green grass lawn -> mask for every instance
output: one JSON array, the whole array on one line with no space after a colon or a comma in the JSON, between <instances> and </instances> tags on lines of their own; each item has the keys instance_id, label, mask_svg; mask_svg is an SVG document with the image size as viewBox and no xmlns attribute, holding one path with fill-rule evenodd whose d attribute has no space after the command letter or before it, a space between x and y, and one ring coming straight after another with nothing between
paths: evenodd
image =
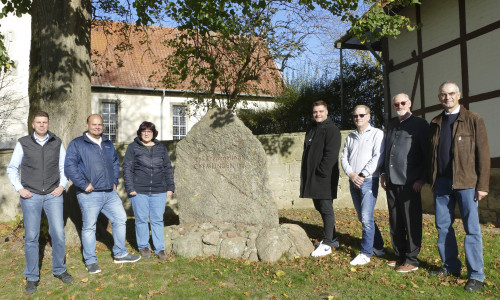
<instances>
[{"instance_id":1,"label":"green grass lawn","mask_svg":"<svg viewBox=\"0 0 500 300\"><path fill-rule=\"evenodd\" d=\"M390 244L388 212L376 211L376 220L386 243L387 256L382 258L373 258L369 264L361 267L352 267L348 262L360 251L361 225L357 220L354 210L336 210L336 225L341 245L333 254L320 258L305 257L285 260L272 264L237 260L229 260L211 257L191 259L175 257L169 262L161 262L156 259L142 259L134 264L113 264L109 243L98 242L97 253L102 273L94 275L88 274L83 263L80 247L67 247L67 261L68 271L75 279L72 283L65 285L52 276L50 246L45 248L41 269L41 280L36 293L30 298L79 299L183 299L188 298L203 299L281 299L285 298L314 299L406 299L464 299L500 299L500 272L500 230L491 224L483 226L483 238L486 275L486 286L480 293L467 293L463 288L467 280L465 266L460 278L449 277L443 278L429 277L428 270L440 268L441 264L436 245L437 233L431 216L424 216L424 238L420 257L421 265L418 271L406 274L399 274L385 264L388 259L394 258ZM0 299L17 299L26 297L24 291L25 283L23 275L24 263L22 228L14 229L18 225L13 223L0 225ZM295 223L303 227L312 239L320 239L322 230L320 216L313 210L282 210L280 214L280 223ZM464 263L463 241L464 233L461 221L457 219L456 226L461 259ZM127 233L129 250L134 248L133 231Z\"/></svg>"}]
</instances>

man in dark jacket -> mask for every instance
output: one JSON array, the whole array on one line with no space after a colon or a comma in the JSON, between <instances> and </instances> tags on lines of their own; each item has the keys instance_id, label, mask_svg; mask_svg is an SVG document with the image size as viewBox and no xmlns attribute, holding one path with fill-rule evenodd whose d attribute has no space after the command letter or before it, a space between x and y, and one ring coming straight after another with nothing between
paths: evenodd
<instances>
[{"instance_id":1,"label":"man in dark jacket","mask_svg":"<svg viewBox=\"0 0 500 300\"><path fill-rule=\"evenodd\" d=\"M119 173L119 163L117 154L113 144L106 136L102 136L103 128L101 115L90 115L87 120L87 131L80 137L75 138L69 145L65 161L65 174L73 183L77 190L77 196L83 219L82 236L83 254L87 270L92 274L102 272L97 263L97 259L95 251L96 245L96 224L99 213L102 212L112 222L112 233L114 241L113 251L115 263L137 262L141 256L129 254L125 246L126 226L127 217L121 200L116 192Z\"/></svg>"},{"instance_id":2,"label":"man in dark jacket","mask_svg":"<svg viewBox=\"0 0 500 300\"><path fill-rule=\"evenodd\" d=\"M63 211L63 198L62 194L67 182L64 172L64 166L65 150L60 139L49 131L49 116L45 111L35 113L32 124L33 133L19 139L16 145L10 162L7 168L8 177L20 197L25 233L25 246L24 246L26 265L24 272L27 281L26 294L32 294L36 291L40 276L39 259L39 246L40 224L42 210L44 210L49 223L49 231L51 238L53 275L65 283L73 281L72 275L68 274L65 262L65 241ZM19 178L19 167L21 171L21 178Z\"/></svg>"},{"instance_id":3,"label":"man in dark jacket","mask_svg":"<svg viewBox=\"0 0 500 300\"><path fill-rule=\"evenodd\" d=\"M402 93L394 96L392 100L397 117L389 123L385 141L386 148L383 173L381 175L381 186L386 190L389 215L390 233L396 260L389 261L388 266L397 267L396 272L405 273L417 270L419 266L418 256L420 251L422 238L422 213L421 190L426 181L425 165L428 143L428 122L424 119L414 116L411 112L411 101L407 94Z\"/></svg>"},{"instance_id":4,"label":"man in dark jacket","mask_svg":"<svg viewBox=\"0 0 500 300\"><path fill-rule=\"evenodd\" d=\"M444 265L440 270L429 272L433 276L460 275L461 263L458 257L458 249L455 234L453 227L455 207L458 202L466 234L464 242L465 256L469 279L464 289L468 291L481 290L485 278L481 229L478 214L478 202L488 194L490 173L490 155L487 134L483 119L477 114L467 110L464 106L458 105L461 94L456 83L448 81L440 85L438 95L439 99L445 110L431 121L429 129L430 146L429 151L429 180L433 188L435 208L435 220L438 231L438 239L437 246Z\"/></svg>"},{"instance_id":5,"label":"man in dark jacket","mask_svg":"<svg viewBox=\"0 0 500 300\"><path fill-rule=\"evenodd\" d=\"M316 122L313 127L306 134L304 144L304 150L302 159L300 195L301 198L312 198L316 209L322 215L324 230L324 237L315 250L310 255L316 257L327 255L332 252L332 247L338 247L339 243L336 236L335 227L335 221L333 207L333 201L337 196L337 190L339 175L338 159L341 142L341 135L339 130L328 117L327 103L323 101L317 101L313 103L313 116Z\"/></svg>"}]
</instances>

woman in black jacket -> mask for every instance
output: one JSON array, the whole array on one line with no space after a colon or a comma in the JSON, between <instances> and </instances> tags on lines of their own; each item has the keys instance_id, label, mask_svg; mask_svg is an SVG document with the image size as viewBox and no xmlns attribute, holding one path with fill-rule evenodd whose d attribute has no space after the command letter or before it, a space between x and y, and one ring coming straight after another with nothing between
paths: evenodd
<instances>
[{"instance_id":1,"label":"woman in black jacket","mask_svg":"<svg viewBox=\"0 0 500 300\"><path fill-rule=\"evenodd\" d=\"M166 199L172 196L175 189L171 162L166 147L156 139L158 133L153 123L145 121L139 127L136 138L127 148L122 167L124 176L125 187L132 205L135 216L136 237L139 250L141 255L146 258L152 257L149 245L149 235L148 216L150 220L153 244L155 253L161 261L168 259L164 251L164 227L163 216L165 209Z\"/></svg>"}]
</instances>

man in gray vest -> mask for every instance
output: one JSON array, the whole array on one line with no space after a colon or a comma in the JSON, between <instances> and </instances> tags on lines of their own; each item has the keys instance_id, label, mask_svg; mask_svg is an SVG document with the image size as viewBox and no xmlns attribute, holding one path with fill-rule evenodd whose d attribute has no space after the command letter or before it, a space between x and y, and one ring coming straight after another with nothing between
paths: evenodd
<instances>
[{"instance_id":1,"label":"man in gray vest","mask_svg":"<svg viewBox=\"0 0 500 300\"><path fill-rule=\"evenodd\" d=\"M428 131L429 125L426 120L413 115L410 110L412 102L407 94L401 93L394 96L392 100L393 108L397 115L389 124L385 140L386 149L383 172L381 176L381 186L386 190L388 207L391 239L396 259L388 262L388 266L395 267L398 273L405 273L416 271L419 266L418 256L421 248L422 234L422 211L421 190L426 181L426 173L425 168L428 140Z\"/></svg>"},{"instance_id":2,"label":"man in gray vest","mask_svg":"<svg viewBox=\"0 0 500 300\"><path fill-rule=\"evenodd\" d=\"M39 267L39 241L41 213L43 208L48 218L52 249L52 264L54 276L65 283L73 282L73 277L66 271L65 256L65 242L63 212L63 198L62 194L67 182L64 172L65 149L60 139L48 130L49 126L49 116L46 112L40 111L35 114L32 124L33 133L19 139L16 145L10 162L7 168L8 177L15 189L19 194L23 215L23 219L25 230L25 252L26 266L24 272L27 281L26 294L32 294L36 291L40 276ZM19 175L19 166L21 170L21 179Z\"/></svg>"}]
</instances>

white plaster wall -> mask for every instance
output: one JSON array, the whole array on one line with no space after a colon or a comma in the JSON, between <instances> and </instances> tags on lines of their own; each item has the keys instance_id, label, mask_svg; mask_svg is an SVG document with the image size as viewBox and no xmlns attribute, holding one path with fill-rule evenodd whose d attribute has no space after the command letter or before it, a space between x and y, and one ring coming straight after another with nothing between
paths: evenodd
<instances>
[{"instance_id":1,"label":"white plaster wall","mask_svg":"<svg viewBox=\"0 0 500 300\"><path fill-rule=\"evenodd\" d=\"M500 102L500 98L494 98L489 100L478 102L474 102L469 105L470 110L475 112L479 114L484 120L488 135L488 140L490 148L490 157L500 157L500 138L497 131L500 126L500 119L498 116L499 111L498 107Z\"/></svg>"},{"instance_id":2,"label":"white plaster wall","mask_svg":"<svg viewBox=\"0 0 500 300\"><path fill-rule=\"evenodd\" d=\"M136 132L140 124L144 121L149 121L154 123L159 132L158 139L163 140L173 140L173 134L172 105L187 105L188 99L181 96L175 97L169 96L165 96L162 104L162 97L149 95L114 93L104 93L92 92L92 113L101 113L101 102L118 102L118 131L117 142L131 142L136 136ZM196 111L191 111L187 123L187 131L189 132L193 125L197 123L205 113L204 108ZM256 109L260 109L272 107L275 103L266 101L248 101L247 108ZM243 102L236 107L243 108ZM86 127L82 124L82 131Z\"/></svg>"},{"instance_id":3,"label":"white plaster wall","mask_svg":"<svg viewBox=\"0 0 500 300\"><path fill-rule=\"evenodd\" d=\"M391 93L390 98L392 99L393 96L400 93L405 93L412 98L412 94L413 86L415 79L415 75L417 72L417 65L416 63L406 67L390 73L389 76L390 87ZM417 89L415 92L415 96L412 100L412 110L420 109L420 81L417 85ZM394 118L394 112L391 112L393 116Z\"/></svg>"},{"instance_id":4,"label":"white plaster wall","mask_svg":"<svg viewBox=\"0 0 500 300\"><path fill-rule=\"evenodd\" d=\"M24 16L20 18L13 16L9 16L0 20L1 25L0 30L5 38L5 43L9 57L15 61L16 67L10 71L4 82L7 82L7 86L0 91L1 96L9 95L8 97L15 100L17 104L13 111L13 114L7 122L7 129L0 133L0 149L9 148L13 148L18 138L27 134L28 130L27 123L27 118L29 109L28 92L29 64L29 56L31 37L31 16ZM5 120L0 120L0 122L5 122Z\"/></svg>"},{"instance_id":5,"label":"white plaster wall","mask_svg":"<svg viewBox=\"0 0 500 300\"><path fill-rule=\"evenodd\" d=\"M422 2L421 10L422 32L422 41L423 51L429 50L459 37L459 19L458 0L426 0Z\"/></svg>"},{"instance_id":6,"label":"white plaster wall","mask_svg":"<svg viewBox=\"0 0 500 300\"><path fill-rule=\"evenodd\" d=\"M439 103L437 94L439 85L445 81L450 80L456 82L462 89L461 74L460 51L459 45L451 48L426 58L423 60L424 72L425 102L425 106L431 106Z\"/></svg>"},{"instance_id":7,"label":"white plaster wall","mask_svg":"<svg viewBox=\"0 0 500 300\"><path fill-rule=\"evenodd\" d=\"M413 31L405 31L403 32L395 38L389 38L388 41L389 49L389 53L395 65L402 62L412 58L412 53L413 51L417 52L418 48L417 41L417 31L415 30ZM415 20L415 7L410 8L406 9L400 14L410 18L411 20Z\"/></svg>"},{"instance_id":8,"label":"white plaster wall","mask_svg":"<svg viewBox=\"0 0 500 300\"><path fill-rule=\"evenodd\" d=\"M467 44L467 49L469 72L469 85L470 91L469 95L471 96L491 91L500 89L500 29L498 29L469 41Z\"/></svg>"},{"instance_id":9,"label":"white plaster wall","mask_svg":"<svg viewBox=\"0 0 500 300\"><path fill-rule=\"evenodd\" d=\"M467 0L465 1L466 17L467 21L466 24L466 28L467 32L471 32L487 25L495 22L500 20L500 0L483 0L479 1Z\"/></svg>"},{"instance_id":10,"label":"white plaster wall","mask_svg":"<svg viewBox=\"0 0 500 300\"><path fill-rule=\"evenodd\" d=\"M390 96L391 100L393 96L400 93L404 93L408 94L411 98L411 95L417 70L417 64L413 64L406 67L390 73L389 75L390 89L391 94ZM420 82L418 84L415 96L412 102L413 104L412 110L420 109L420 87L419 89ZM393 114L390 116L394 116L393 112L390 112Z\"/></svg>"},{"instance_id":11,"label":"white plaster wall","mask_svg":"<svg viewBox=\"0 0 500 300\"><path fill-rule=\"evenodd\" d=\"M92 113L101 113L101 102L118 102L118 142L125 142L132 141L136 136L136 132L140 124L144 121L149 121L154 123L159 133L158 138L162 140L172 140L172 123L171 108L173 104L186 105L186 98L182 97L171 97L165 96L162 103L162 96L155 96L135 94L103 93L92 92ZM190 117L187 122L188 130L198 121L195 117Z\"/></svg>"}]
</instances>

